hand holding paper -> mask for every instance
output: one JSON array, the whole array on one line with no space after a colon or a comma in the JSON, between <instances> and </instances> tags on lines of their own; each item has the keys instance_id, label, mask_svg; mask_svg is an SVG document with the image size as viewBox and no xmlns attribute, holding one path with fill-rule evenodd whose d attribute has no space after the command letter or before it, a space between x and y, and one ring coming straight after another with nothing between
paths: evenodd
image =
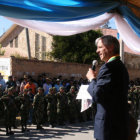
<instances>
[{"instance_id":1,"label":"hand holding paper","mask_svg":"<svg viewBox=\"0 0 140 140\"><path fill-rule=\"evenodd\" d=\"M77 96L76 99L81 99L82 100L81 105L81 112L85 111L86 110L90 107L91 107L92 103L92 96L89 94L88 89L87 91L89 85L81 85L81 87L80 88Z\"/></svg>"}]
</instances>

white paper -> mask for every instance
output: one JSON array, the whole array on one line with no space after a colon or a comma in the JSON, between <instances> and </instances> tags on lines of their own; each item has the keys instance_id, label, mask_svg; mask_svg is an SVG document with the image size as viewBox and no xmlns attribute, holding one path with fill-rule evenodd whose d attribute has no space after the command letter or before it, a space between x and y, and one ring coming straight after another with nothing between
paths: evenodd
<instances>
[{"instance_id":1,"label":"white paper","mask_svg":"<svg viewBox=\"0 0 140 140\"><path fill-rule=\"evenodd\" d=\"M82 100L81 103L81 112L85 111L86 110L90 107L92 106L92 100L90 99L85 99L87 100Z\"/></svg>"},{"instance_id":2,"label":"white paper","mask_svg":"<svg viewBox=\"0 0 140 140\"><path fill-rule=\"evenodd\" d=\"M89 85L81 85L81 86L78 92L76 99L80 99L84 100L87 99L91 99L92 101L92 97L89 93L87 89L88 89Z\"/></svg>"},{"instance_id":3,"label":"white paper","mask_svg":"<svg viewBox=\"0 0 140 140\"><path fill-rule=\"evenodd\" d=\"M85 111L86 110L90 107L91 107L92 103L92 97L89 93L87 89L88 89L89 85L82 85L80 88L78 93L76 99L81 99L82 100L81 103L81 112Z\"/></svg>"}]
</instances>

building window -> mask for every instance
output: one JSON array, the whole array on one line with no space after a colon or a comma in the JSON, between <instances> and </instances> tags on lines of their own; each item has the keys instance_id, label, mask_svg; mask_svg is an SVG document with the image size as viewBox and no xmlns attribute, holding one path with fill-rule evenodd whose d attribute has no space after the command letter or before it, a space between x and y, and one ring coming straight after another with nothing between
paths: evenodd
<instances>
[{"instance_id":1,"label":"building window","mask_svg":"<svg viewBox=\"0 0 140 140\"><path fill-rule=\"evenodd\" d=\"M15 48L18 48L18 37L19 36L15 37Z\"/></svg>"},{"instance_id":2,"label":"building window","mask_svg":"<svg viewBox=\"0 0 140 140\"><path fill-rule=\"evenodd\" d=\"M12 49L13 45L13 40L11 40L10 42L10 46Z\"/></svg>"},{"instance_id":3,"label":"building window","mask_svg":"<svg viewBox=\"0 0 140 140\"><path fill-rule=\"evenodd\" d=\"M35 56L38 60L39 58L39 46L40 42L39 41L40 35L36 33L35 34Z\"/></svg>"},{"instance_id":4,"label":"building window","mask_svg":"<svg viewBox=\"0 0 140 140\"><path fill-rule=\"evenodd\" d=\"M42 36L42 50L41 54L42 56L42 60L46 60L46 37Z\"/></svg>"}]
</instances>

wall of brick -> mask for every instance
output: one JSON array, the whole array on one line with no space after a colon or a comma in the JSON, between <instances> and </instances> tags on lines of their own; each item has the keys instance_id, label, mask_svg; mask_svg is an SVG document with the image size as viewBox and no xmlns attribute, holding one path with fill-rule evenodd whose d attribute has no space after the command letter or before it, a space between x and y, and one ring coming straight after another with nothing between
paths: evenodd
<instances>
[{"instance_id":1,"label":"wall of brick","mask_svg":"<svg viewBox=\"0 0 140 140\"><path fill-rule=\"evenodd\" d=\"M135 54L133 54L125 53L125 55L124 59L125 57L124 61L126 62L124 62L128 70L130 77L130 79L135 80L133 79L140 78L140 56Z\"/></svg>"},{"instance_id":2,"label":"wall of brick","mask_svg":"<svg viewBox=\"0 0 140 140\"><path fill-rule=\"evenodd\" d=\"M56 62L44 61L34 60L22 59L18 59L14 57L11 57L11 74L12 74L20 78L25 74L28 74L34 77L35 78L39 75L43 73L45 73L49 76L47 77L56 77L60 75L61 75L64 77L69 77L73 76L77 78L86 78L85 76L87 72L89 67L91 67L91 65L84 64L70 63L64 63ZM136 56L128 55L126 52L125 54L125 65L128 70L129 76L130 76L130 80L133 80L137 78L140 78L140 60L140 56ZM136 61L136 57L139 60L139 61ZM97 71L99 68L98 66L98 68Z\"/></svg>"},{"instance_id":3,"label":"wall of brick","mask_svg":"<svg viewBox=\"0 0 140 140\"><path fill-rule=\"evenodd\" d=\"M66 76L74 75L75 73L75 76L84 77L87 71L87 66L85 65L76 64L64 63L47 62L34 60L26 61L28 60L14 59L12 58L13 62L12 60L13 65L12 66L13 70L12 73L20 77L24 74L22 73L28 73L34 76L44 72L49 74L50 75L58 75L60 74ZM1 42L2 46L2 51L4 48L5 52L5 55L0 57L9 57L12 55L17 53L18 54L21 56L27 57L28 55L27 51L26 36L25 28L22 27L17 25L18 26L15 26L13 31L9 33L7 37ZM131 54L134 53L134 52L126 50L126 49L127 47L125 45L125 51L126 51L124 61L125 59L125 64L128 69L129 74L131 79L139 78L140 76L140 55L135 53L136 54ZM46 39L46 52L50 52L52 49L52 36L46 33L35 30L29 29L29 34L31 51L31 55L34 59L35 55L35 35L36 33L39 34L39 42L40 42L39 50L41 53L42 37L45 37ZM117 36L117 31L112 29L102 29L103 34L110 34L114 36ZM18 48L15 48L15 37L18 36ZM11 49L10 45L10 41L13 40L13 46Z\"/></svg>"},{"instance_id":4,"label":"wall of brick","mask_svg":"<svg viewBox=\"0 0 140 140\"><path fill-rule=\"evenodd\" d=\"M77 78L81 78L81 77L85 78L85 76L89 67L91 67L91 65L82 64L72 63L62 63L56 62L44 61L34 60L22 59L18 59L14 57L11 57L11 69L12 75L14 75L20 78L22 78L24 74L28 74L34 77L35 78L39 75L43 73L45 73L49 76L47 77L56 77L60 75L62 75L64 77L69 77L73 76Z\"/></svg>"}]
</instances>

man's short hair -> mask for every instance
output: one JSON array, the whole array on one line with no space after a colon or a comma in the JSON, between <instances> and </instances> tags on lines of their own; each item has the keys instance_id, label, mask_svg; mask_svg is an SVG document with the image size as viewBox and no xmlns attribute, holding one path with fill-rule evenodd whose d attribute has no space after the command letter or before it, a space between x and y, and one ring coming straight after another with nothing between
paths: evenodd
<instances>
[{"instance_id":1,"label":"man's short hair","mask_svg":"<svg viewBox=\"0 0 140 140\"><path fill-rule=\"evenodd\" d=\"M114 54L119 54L120 50L120 44L116 37L110 35L106 35L104 36L103 36L99 38L98 37L95 41L96 46L98 44L99 40L102 40L102 43L105 45L103 46L109 47L113 45L114 47Z\"/></svg>"}]
</instances>

